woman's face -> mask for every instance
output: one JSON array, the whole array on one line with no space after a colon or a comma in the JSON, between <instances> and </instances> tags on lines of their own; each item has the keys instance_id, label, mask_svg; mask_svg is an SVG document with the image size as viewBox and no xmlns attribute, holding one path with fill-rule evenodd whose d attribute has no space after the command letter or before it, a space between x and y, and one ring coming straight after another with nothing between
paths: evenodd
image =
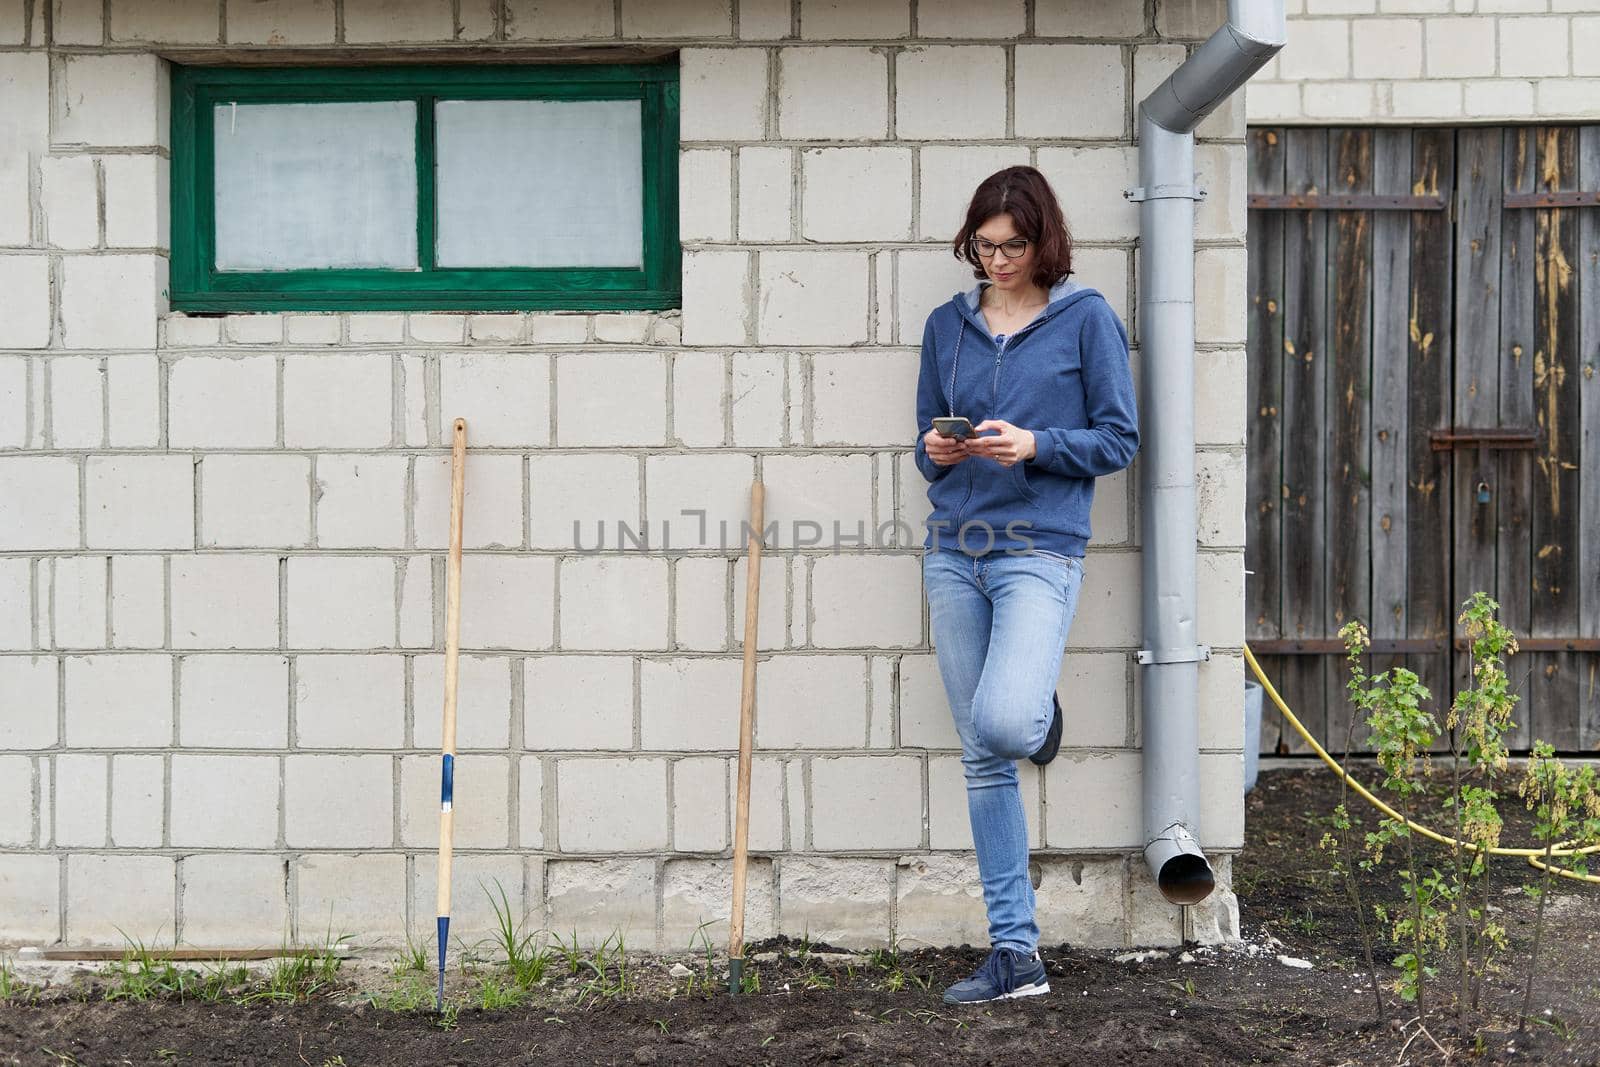
<instances>
[{"instance_id":1,"label":"woman's face","mask_svg":"<svg viewBox=\"0 0 1600 1067\"><path fill-rule=\"evenodd\" d=\"M1005 291L1024 290L1031 284L1034 262L1037 252L1036 244L1030 240L1024 253L1016 259L1009 258L1003 248L996 248L994 255L980 260L988 277L995 286ZM1008 213L1001 213L989 219L974 231L974 237L1000 245L1005 241L1028 236L1018 232L1012 216Z\"/></svg>"}]
</instances>

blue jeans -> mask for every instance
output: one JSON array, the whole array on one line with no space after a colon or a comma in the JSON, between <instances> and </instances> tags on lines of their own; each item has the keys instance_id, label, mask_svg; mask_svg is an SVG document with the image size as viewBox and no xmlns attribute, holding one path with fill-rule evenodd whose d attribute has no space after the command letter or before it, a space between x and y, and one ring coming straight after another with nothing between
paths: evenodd
<instances>
[{"instance_id":1,"label":"blue jeans","mask_svg":"<svg viewBox=\"0 0 1600 1067\"><path fill-rule=\"evenodd\" d=\"M974 557L957 550L930 549L923 556L924 577L939 668L961 743L970 821L988 917L990 944L1032 954L1038 943L1034 892L1029 876L1028 831L1016 763L1040 749L1052 721L1054 696L1069 628L1074 617L1084 572L1082 558L1035 550L1010 556L1001 550Z\"/></svg>"}]
</instances>

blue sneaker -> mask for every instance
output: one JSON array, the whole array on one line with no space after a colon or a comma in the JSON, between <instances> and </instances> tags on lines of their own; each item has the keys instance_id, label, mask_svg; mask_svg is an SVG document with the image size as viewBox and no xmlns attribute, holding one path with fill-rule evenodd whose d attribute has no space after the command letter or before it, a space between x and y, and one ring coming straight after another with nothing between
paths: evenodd
<instances>
[{"instance_id":1,"label":"blue sneaker","mask_svg":"<svg viewBox=\"0 0 1600 1067\"><path fill-rule=\"evenodd\" d=\"M992 951L973 976L951 985L942 996L945 1004L975 1004L998 1000L1019 998L1049 993L1049 987L1045 969L1037 952L1027 955L1012 949L1002 947Z\"/></svg>"}]
</instances>

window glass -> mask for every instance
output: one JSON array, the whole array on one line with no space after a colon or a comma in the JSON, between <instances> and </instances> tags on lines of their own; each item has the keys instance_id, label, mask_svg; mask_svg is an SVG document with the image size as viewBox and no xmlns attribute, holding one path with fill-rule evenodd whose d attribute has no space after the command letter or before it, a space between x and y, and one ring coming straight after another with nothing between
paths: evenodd
<instances>
[{"instance_id":1,"label":"window glass","mask_svg":"<svg viewBox=\"0 0 1600 1067\"><path fill-rule=\"evenodd\" d=\"M218 271L280 271L311 268L417 268L416 104L412 100L352 103L218 104L214 106L216 265Z\"/></svg>"},{"instance_id":2,"label":"window glass","mask_svg":"<svg viewBox=\"0 0 1600 1067\"><path fill-rule=\"evenodd\" d=\"M510 100L443 100L436 104L437 260L439 267L638 267L642 264L643 184L640 101L636 100L582 101Z\"/></svg>"}]
</instances>

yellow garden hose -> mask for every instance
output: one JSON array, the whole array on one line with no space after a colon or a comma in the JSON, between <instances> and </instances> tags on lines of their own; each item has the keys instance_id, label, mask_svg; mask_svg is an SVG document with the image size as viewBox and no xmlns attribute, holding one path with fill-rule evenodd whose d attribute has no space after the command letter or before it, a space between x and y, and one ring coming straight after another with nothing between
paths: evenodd
<instances>
[{"instance_id":1,"label":"yellow garden hose","mask_svg":"<svg viewBox=\"0 0 1600 1067\"><path fill-rule=\"evenodd\" d=\"M1312 748L1325 764L1361 796L1386 815L1424 837L1448 846L1461 846L1477 852L1477 846L1460 842L1407 819L1374 795L1347 773L1318 742L1288 707L1264 672L1246 643L1243 649L1246 660L1261 685L1285 719ZM1546 854L1546 849L1490 847L1486 850L1489 854L1526 857L1531 865L1540 869L1547 869L1541 860ZM1600 852L1600 844L1579 849L1565 848L1571 842L1559 842L1550 852L1550 856L1571 856ZM1578 874L1550 865L1550 872L1575 880L1600 883L1600 874Z\"/></svg>"}]
</instances>

